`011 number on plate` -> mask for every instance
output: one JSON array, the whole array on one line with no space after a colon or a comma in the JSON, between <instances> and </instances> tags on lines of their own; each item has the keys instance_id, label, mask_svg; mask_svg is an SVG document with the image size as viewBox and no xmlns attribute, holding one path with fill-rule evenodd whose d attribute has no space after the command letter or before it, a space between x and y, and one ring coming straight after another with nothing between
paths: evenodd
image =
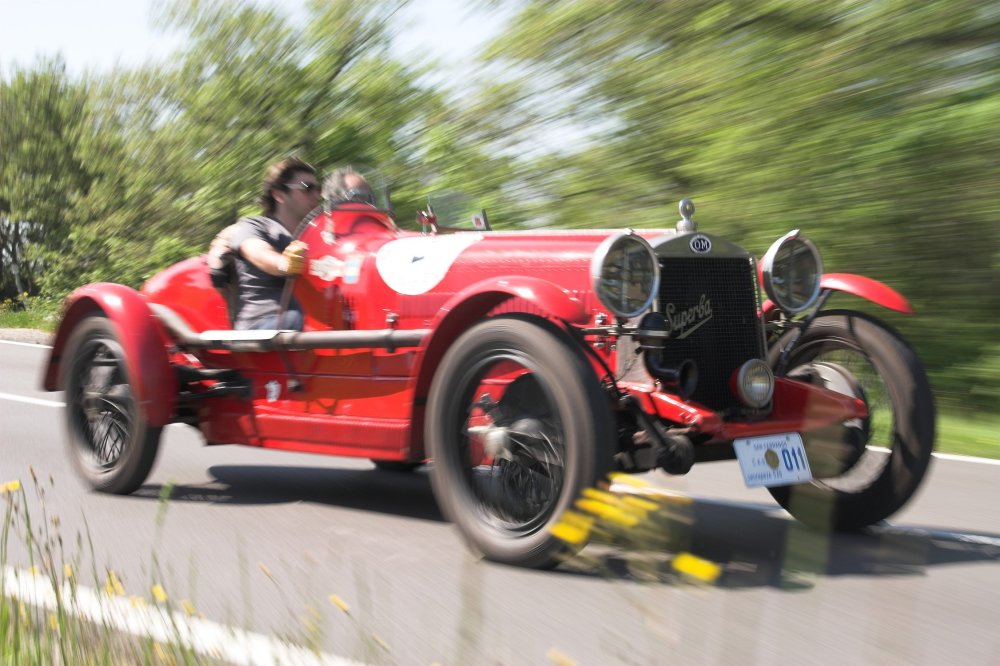
<instances>
[{"instance_id":1,"label":"011 number on plate","mask_svg":"<svg viewBox=\"0 0 1000 666\"><path fill-rule=\"evenodd\" d=\"M801 436L797 433L782 434L748 438L734 440L733 445L747 487L770 487L808 482L813 479Z\"/></svg>"}]
</instances>

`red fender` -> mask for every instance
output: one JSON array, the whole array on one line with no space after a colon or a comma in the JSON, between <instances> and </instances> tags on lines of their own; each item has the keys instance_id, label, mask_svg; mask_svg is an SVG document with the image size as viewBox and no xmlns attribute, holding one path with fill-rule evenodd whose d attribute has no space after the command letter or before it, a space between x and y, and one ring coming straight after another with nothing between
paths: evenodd
<instances>
[{"instance_id":1,"label":"red fender","mask_svg":"<svg viewBox=\"0 0 1000 666\"><path fill-rule=\"evenodd\" d=\"M581 301L567 290L541 278L521 276L505 276L503 277L491 278L472 284L450 298L441 309L432 329L437 330L441 322L462 304L468 301L485 299L493 302L490 308L510 297L521 298L556 318L572 323L586 324L588 320Z\"/></svg>"},{"instance_id":2,"label":"red fender","mask_svg":"<svg viewBox=\"0 0 1000 666\"><path fill-rule=\"evenodd\" d=\"M588 318L581 301L568 291L548 281L539 278L520 276L508 276L488 279L472 284L450 298L440 310L432 326L433 334L426 346L421 365L426 364L429 357L434 367L452 341L459 333L502 302L513 297L522 299L555 318L572 323L587 324ZM420 382L429 386L429 379ZM418 369L416 375L420 376L422 372Z\"/></svg>"},{"instance_id":3,"label":"red fender","mask_svg":"<svg viewBox=\"0 0 1000 666\"><path fill-rule=\"evenodd\" d=\"M821 288L849 293L863 298L886 308L906 314L913 314L914 310L906 298L897 291L884 283L864 276L844 273L832 273L821 276ZM762 311L765 316L777 307L771 300L767 298L762 305Z\"/></svg>"},{"instance_id":4,"label":"red fender","mask_svg":"<svg viewBox=\"0 0 1000 666\"><path fill-rule=\"evenodd\" d=\"M66 343L79 322L86 316L99 313L107 317L115 328L125 354L126 366L141 409L150 426L158 427L170 423L178 390L177 377L170 364L167 353L167 341L144 296L127 286L110 283L95 283L79 288L67 297L62 321L55 338L43 381L43 388L49 391L62 390L61 361Z\"/></svg>"}]
</instances>

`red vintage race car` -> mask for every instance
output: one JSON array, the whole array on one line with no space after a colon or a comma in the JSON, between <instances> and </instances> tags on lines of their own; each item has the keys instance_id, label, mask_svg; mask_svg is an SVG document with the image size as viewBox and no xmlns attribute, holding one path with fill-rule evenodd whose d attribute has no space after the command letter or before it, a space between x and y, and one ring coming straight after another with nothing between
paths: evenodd
<instances>
[{"instance_id":1,"label":"red vintage race car","mask_svg":"<svg viewBox=\"0 0 1000 666\"><path fill-rule=\"evenodd\" d=\"M309 247L307 271L288 285L306 313L304 331L232 331L225 299L211 284L204 257L188 259L156 275L138 291L109 282L84 286L69 296L44 379L46 390L64 389L72 455L81 474L98 490L126 494L138 489L151 470L163 426L181 421L198 429L207 442L369 458L383 469L409 470L431 460L432 488L443 511L475 549L492 560L537 567L554 565L570 546L550 532L581 492L613 471L687 473L695 463L737 458L746 484L765 487L798 519L819 527L851 531L878 522L900 509L915 492L930 463L935 425L933 397L919 359L898 333L865 313L823 309L831 293L847 292L901 312L911 312L908 301L883 283L850 274L824 274L815 246L795 230L777 241L760 261L731 241L696 230L691 202L683 200L677 228L658 230L492 231L481 217L478 230L446 232L431 213L422 214L423 231L402 231L387 210L356 202L328 207L307 218L298 235Z\"/></svg>"}]
</instances>

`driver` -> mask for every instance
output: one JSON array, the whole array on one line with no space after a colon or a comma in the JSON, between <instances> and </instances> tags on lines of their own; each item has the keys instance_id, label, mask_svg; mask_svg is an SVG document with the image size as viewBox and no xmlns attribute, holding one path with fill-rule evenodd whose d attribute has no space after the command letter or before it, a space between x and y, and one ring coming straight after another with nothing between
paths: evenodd
<instances>
[{"instance_id":1,"label":"driver","mask_svg":"<svg viewBox=\"0 0 1000 666\"><path fill-rule=\"evenodd\" d=\"M238 329L266 329L303 330L302 306L292 297L279 323L278 318L283 290L287 277L300 275L305 267L307 244L293 239L292 235L303 218L316 207L320 200L320 191L316 171L311 165L297 158L288 158L271 165L267 170L263 182L261 200L264 215L243 218L227 230L229 245L236 258L235 267L238 280L238 296L235 300L233 328Z\"/></svg>"}]
</instances>

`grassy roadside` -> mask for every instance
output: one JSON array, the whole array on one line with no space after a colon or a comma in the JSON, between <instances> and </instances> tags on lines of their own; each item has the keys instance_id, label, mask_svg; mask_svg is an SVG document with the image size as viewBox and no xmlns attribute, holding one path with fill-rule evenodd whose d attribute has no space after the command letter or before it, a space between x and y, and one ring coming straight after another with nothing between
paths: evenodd
<instances>
[{"instance_id":1,"label":"grassy roadside","mask_svg":"<svg viewBox=\"0 0 1000 666\"><path fill-rule=\"evenodd\" d=\"M159 563L161 532L173 485L164 485L159 500L147 581L127 581L112 569L98 564L88 526L73 539L64 536L62 522L46 508L46 493L56 483L50 475L47 484L29 467L30 482L0 480L0 666L98 665L143 664L154 666L206 665L246 663L245 646L254 645L254 663L328 664L329 656L321 654L321 640L333 622L346 622L356 633L360 661L350 663L387 663L392 649L363 623L339 596L330 594L328 607L318 601L301 608L287 607L288 616L301 618L302 626L283 635L265 636L237 626L218 625L205 619L189 599L174 598L160 581L165 577ZM277 588L284 583L260 562L261 573ZM12 545L19 551L19 560L11 561Z\"/></svg>"},{"instance_id":2,"label":"grassy roadside","mask_svg":"<svg viewBox=\"0 0 1000 666\"><path fill-rule=\"evenodd\" d=\"M939 409L938 420L937 450L946 453L1000 459L1000 415L975 415L956 410ZM51 333L55 328L57 321L57 307L40 307L17 311L0 307L0 328L16 328L33 329Z\"/></svg>"},{"instance_id":3,"label":"grassy roadside","mask_svg":"<svg viewBox=\"0 0 1000 666\"><path fill-rule=\"evenodd\" d=\"M18 328L39 330L49 333L54 332L59 320L60 306L58 302L47 300L34 299L26 309L12 307L9 302L0 302L0 328Z\"/></svg>"},{"instance_id":4,"label":"grassy roadside","mask_svg":"<svg viewBox=\"0 0 1000 666\"><path fill-rule=\"evenodd\" d=\"M79 595L86 593L76 582L82 573L83 538L78 533L75 553L70 552L72 541L61 536L59 519L45 510L45 488L31 469L32 487L41 507L39 515L33 515L28 506L26 488L17 480L0 483L0 506L4 515L0 530L0 646L0 665L37 666L52 664L108 664L142 663L156 666L200 663L196 654L179 639L181 635L177 632L165 641L158 641L115 629L107 620L95 622L78 611ZM8 548L14 542L21 542L27 547L29 562L28 575L42 582L40 590L30 595L34 600L16 597L18 582L8 559ZM124 592L116 575L108 570L107 600ZM130 601L133 607L147 606L145 599L133 596ZM164 612L170 610L150 600L149 609ZM91 570L96 582L98 574L96 567Z\"/></svg>"},{"instance_id":5,"label":"grassy roadside","mask_svg":"<svg viewBox=\"0 0 1000 666\"><path fill-rule=\"evenodd\" d=\"M941 452L995 459L1000 459L1000 417L994 415L986 416L969 416L959 412L939 412L938 419L937 450Z\"/></svg>"}]
</instances>

